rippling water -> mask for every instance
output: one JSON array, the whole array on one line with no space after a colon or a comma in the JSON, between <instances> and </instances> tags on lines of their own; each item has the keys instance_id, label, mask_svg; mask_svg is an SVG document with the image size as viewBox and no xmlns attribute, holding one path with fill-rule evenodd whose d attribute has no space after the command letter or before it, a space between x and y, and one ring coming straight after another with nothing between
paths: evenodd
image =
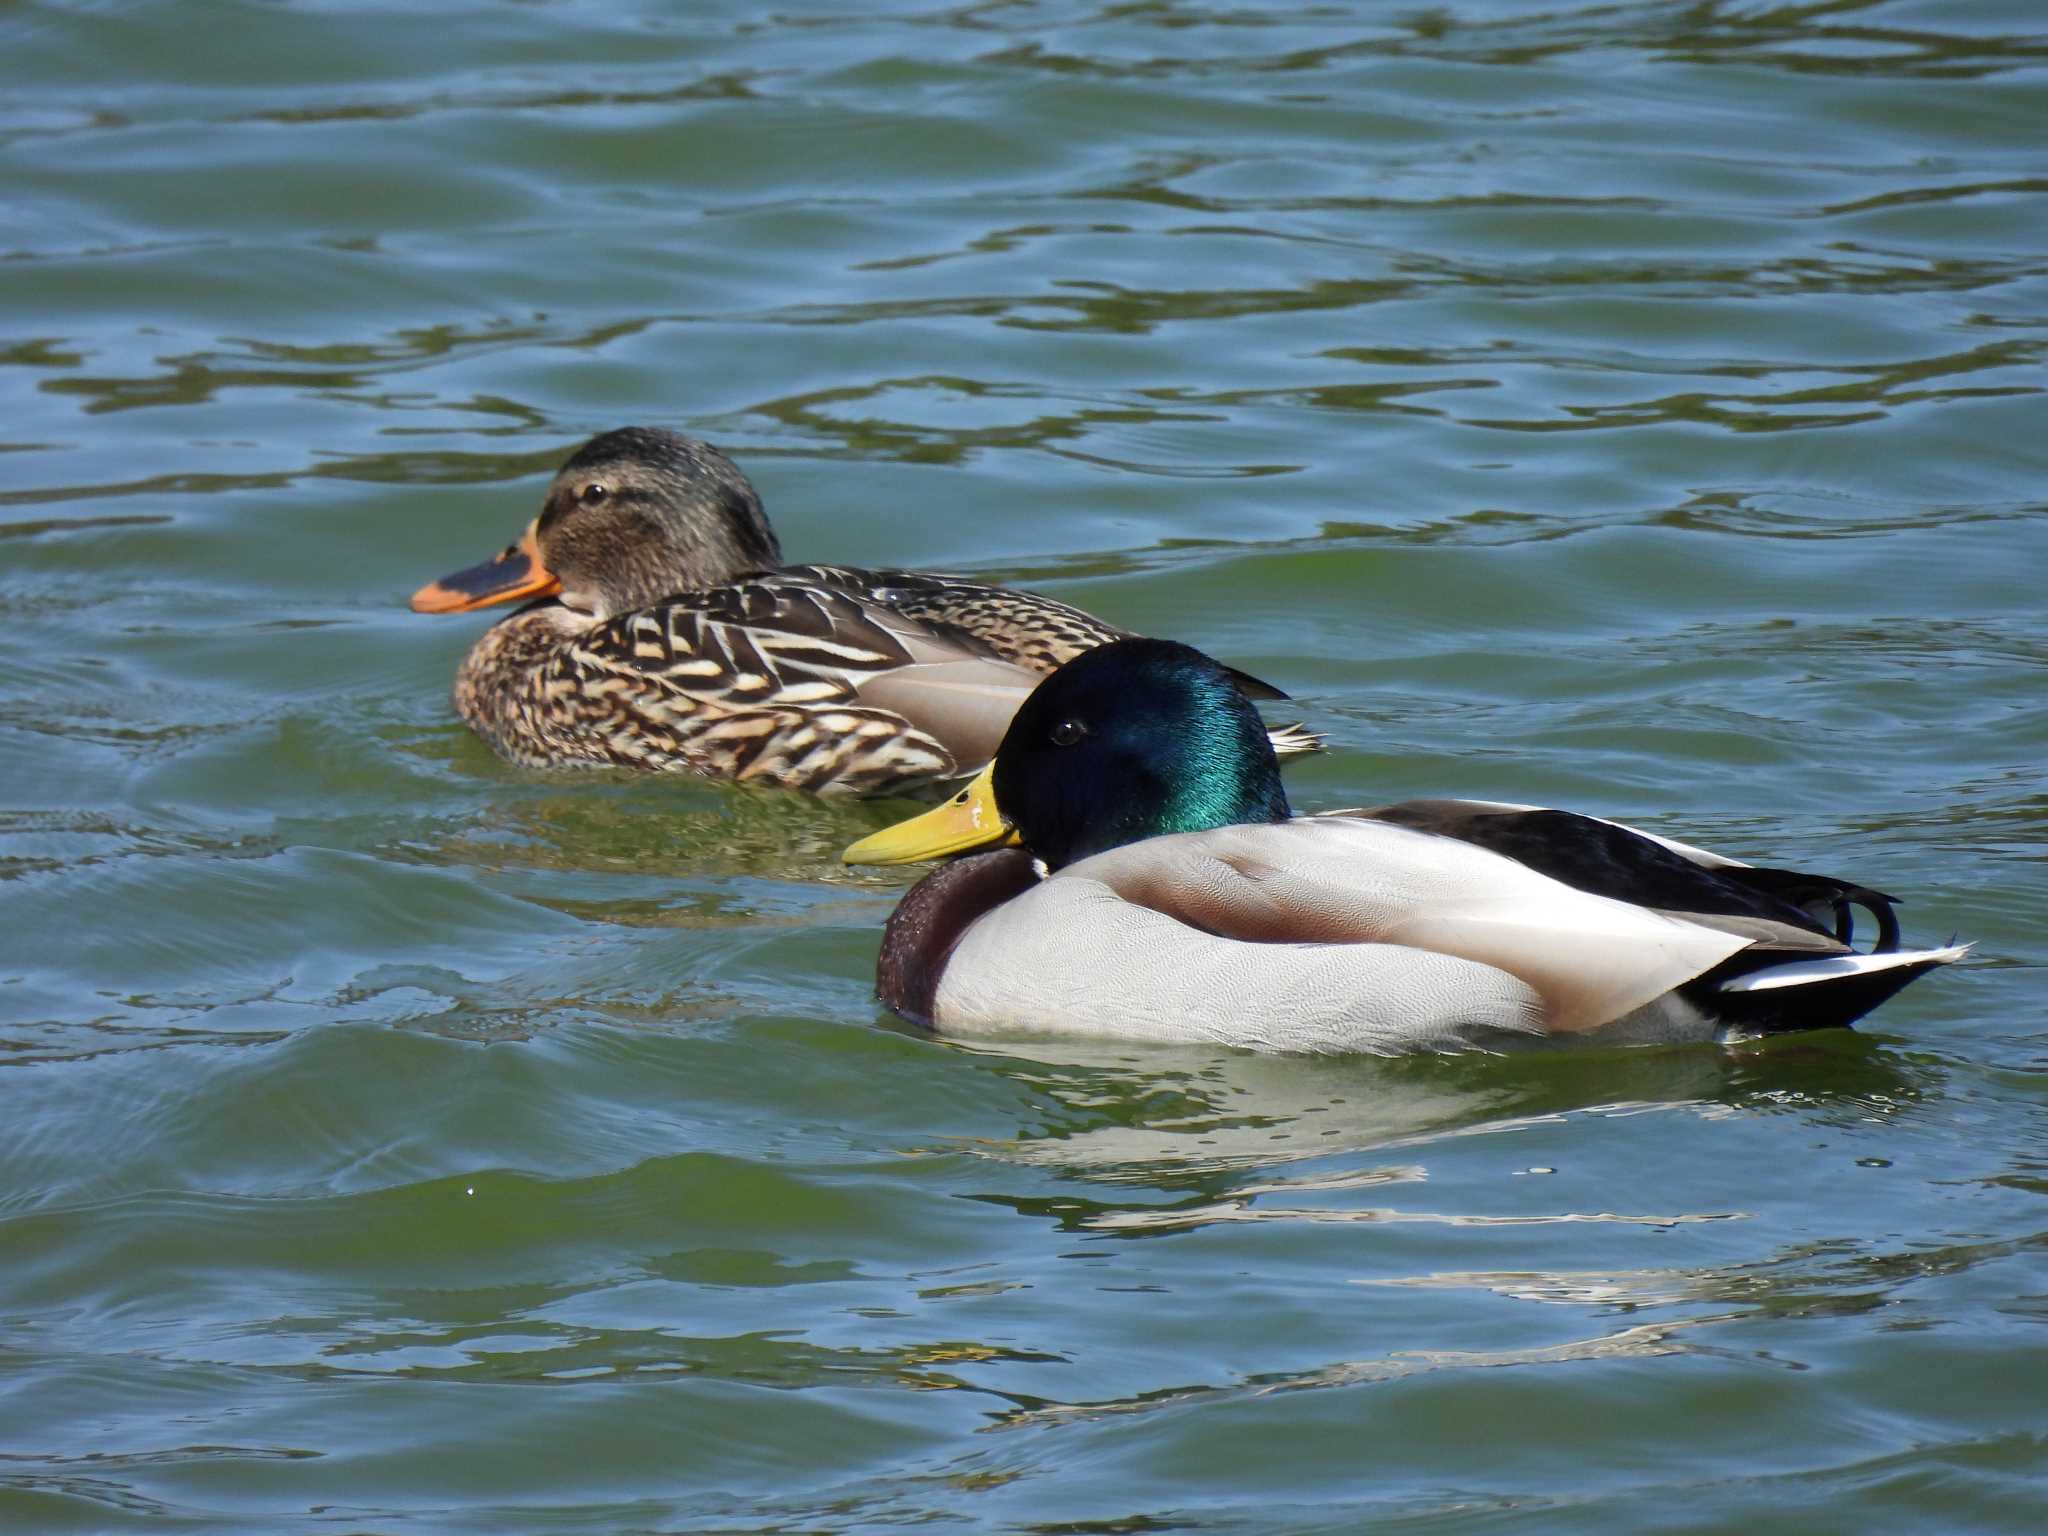
<instances>
[{"instance_id":1,"label":"rippling water","mask_svg":"<svg viewBox=\"0 0 2048 1536\"><path fill-rule=\"evenodd\" d=\"M838 1531L917 1523L1020 1531L2032 1529L2048 1514L2048 1062L2041 1007L2048 316L2048 40L2032 3L1140 5L364 5L191 2L170 6L27 3L0 10L0 559L0 1525L9 1530ZM901 882L837 867L837 848L893 813L704 786L512 771L451 722L444 690L478 624L403 612L414 585L503 546L568 447L629 420L709 435L755 475L792 557L964 568L1036 584L1132 627L1186 637L1290 688L1334 749L1292 776L1309 808L1439 791L1564 804L1905 893L1916 938L1975 937L1972 962L1919 984L1860 1031L1729 1051L1611 1051L1537 1060L1307 1061L1159 1051L975 1052L917 1037L870 1001L875 934Z\"/></svg>"}]
</instances>

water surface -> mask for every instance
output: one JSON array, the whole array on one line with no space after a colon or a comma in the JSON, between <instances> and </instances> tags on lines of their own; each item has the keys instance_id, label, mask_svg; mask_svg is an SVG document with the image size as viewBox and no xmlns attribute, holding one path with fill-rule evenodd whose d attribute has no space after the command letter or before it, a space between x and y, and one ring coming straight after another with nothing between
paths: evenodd
<instances>
[{"instance_id":1,"label":"water surface","mask_svg":"<svg viewBox=\"0 0 2048 1536\"><path fill-rule=\"evenodd\" d=\"M1318 6L453 4L419 9L195 0L175 7L26 3L0 13L0 934L0 1525L17 1531L841 1531L913 1524L1014 1531L2033 1530L2048 1512L2048 1061L2041 1010L2048 319L2048 42L2032 4ZM1899 893L1915 939L1975 938L1972 961L1914 987L1860 1030L1739 1048L1381 1063L1117 1049L965 1051L896 1025L870 999L875 936L903 878L839 868L838 847L894 813L686 783L510 770L451 721L445 687L478 622L407 614L414 586L502 547L583 437L634 420L707 435L749 469L793 558L935 565L1031 583L1131 627L1186 638L1289 688L1333 750L1291 774L1304 808L1460 792L1571 806Z\"/></svg>"}]
</instances>

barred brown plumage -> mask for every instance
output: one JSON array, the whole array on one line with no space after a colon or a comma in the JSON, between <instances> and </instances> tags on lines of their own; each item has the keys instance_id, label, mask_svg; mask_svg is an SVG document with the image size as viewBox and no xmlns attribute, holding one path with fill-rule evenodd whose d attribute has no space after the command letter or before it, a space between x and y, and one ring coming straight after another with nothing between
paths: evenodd
<instances>
[{"instance_id":1,"label":"barred brown plumage","mask_svg":"<svg viewBox=\"0 0 2048 1536\"><path fill-rule=\"evenodd\" d=\"M654 428L624 428L590 440L562 468L523 538L496 558L423 587L412 602L421 611L465 610L519 597L537 599L486 631L462 661L453 689L457 713L504 758L531 767L594 765L691 772L832 794L900 793L972 773L992 757L1009 719L1045 672L1125 632L1054 598L941 573L814 564L785 566L755 491L737 466L711 445ZM1317 738L1292 727L1275 736L1281 751L1313 750ZM1285 695L1238 674L1255 698Z\"/></svg>"}]
</instances>

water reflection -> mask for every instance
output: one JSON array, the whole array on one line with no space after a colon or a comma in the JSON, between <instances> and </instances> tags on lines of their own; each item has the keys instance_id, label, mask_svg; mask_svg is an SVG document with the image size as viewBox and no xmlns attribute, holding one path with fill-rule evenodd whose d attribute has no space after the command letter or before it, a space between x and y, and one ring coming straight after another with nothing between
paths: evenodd
<instances>
[{"instance_id":1,"label":"water reflection","mask_svg":"<svg viewBox=\"0 0 2048 1536\"><path fill-rule=\"evenodd\" d=\"M918 1390L979 1390L957 1373L962 1367L1058 1363L1059 1356L965 1339L936 1338L876 1348L826 1346L775 1329L729 1335L697 1335L671 1328L581 1327L515 1314L472 1325L442 1327L420 1322L367 1326L318 1345L312 1358L288 1364L269 1362L265 1368L310 1380L341 1373L515 1386L553 1386L650 1377L695 1378L788 1389L878 1387Z\"/></svg>"},{"instance_id":2,"label":"water reflection","mask_svg":"<svg viewBox=\"0 0 2048 1536\"><path fill-rule=\"evenodd\" d=\"M1502 1057L1306 1058L1218 1050L1137 1048L1110 1042L1038 1042L958 1048L987 1054L992 1069L1032 1088L1047 1106L1047 1122L1025 1137L973 1146L976 1155L1059 1171L1095 1183L1139 1185L1189 1199L1179 1208L1099 1202L1064 1194L1050 1214L1074 1229L1145 1231L1201 1225L1188 1210L1240 1213L1266 1194L1411 1181L1423 1176L1413 1165L1398 1164L1326 1178L1243 1184L1240 1176L1342 1153L1422 1148L1451 1137L1503 1133L1581 1113L1612 1114L1657 1108L1788 1107L1823 1118L1835 1112L1855 1120L1916 1105L1926 1097L1931 1071L1845 1030L1729 1048L1694 1047L1524 1052ZM1692 1218L1646 1216L1651 1224Z\"/></svg>"},{"instance_id":3,"label":"water reflection","mask_svg":"<svg viewBox=\"0 0 2048 1536\"><path fill-rule=\"evenodd\" d=\"M1306 1369L1253 1375L1233 1382L1163 1388L1116 1398L1075 1402L1019 1397L1015 1409L994 1416L989 1430L1048 1427L1234 1399L1266 1397L1284 1393L1390 1383L1426 1373L1653 1358L1699 1352L1702 1347L1680 1336L1689 1328L1727 1319L1701 1317L1662 1323L1641 1324L1560 1344L1496 1351L1437 1350L1392 1352L1384 1357L1336 1361Z\"/></svg>"},{"instance_id":4,"label":"water reflection","mask_svg":"<svg viewBox=\"0 0 2048 1536\"><path fill-rule=\"evenodd\" d=\"M2034 1255L2048 1248L2048 1232L2019 1238L1886 1250L1864 1239L1833 1239L1791 1244L1762 1260L1715 1267L1540 1271L1447 1271L1419 1275L1360 1279L1360 1285L1408 1290L1483 1291L1505 1299L1546 1305L1591 1308L1603 1314L1634 1314L1644 1309L1700 1302L1737 1311L1718 1311L1693 1321L1723 1321L1755 1315L1777 1320L1864 1316L1897 1304L1903 1293L1929 1277L1963 1274L1985 1264ZM1898 1318L1897 1326L1928 1326L1928 1318Z\"/></svg>"},{"instance_id":5,"label":"water reflection","mask_svg":"<svg viewBox=\"0 0 2048 1536\"><path fill-rule=\"evenodd\" d=\"M535 885L532 898L579 916L631 925L681 900L680 882L732 892L749 888L744 877L894 892L903 879L846 870L839 853L867 827L907 813L907 801L858 808L819 798L671 775L654 778L599 771L494 797L482 815L438 839L436 857L453 865L491 870L557 871L644 879L647 895L599 895L555 882Z\"/></svg>"}]
</instances>

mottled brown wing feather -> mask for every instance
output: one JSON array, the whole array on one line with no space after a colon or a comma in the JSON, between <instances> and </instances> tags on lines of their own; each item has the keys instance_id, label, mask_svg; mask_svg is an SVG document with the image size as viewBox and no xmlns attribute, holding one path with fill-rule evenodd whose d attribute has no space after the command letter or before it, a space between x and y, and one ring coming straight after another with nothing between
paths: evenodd
<instances>
[{"instance_id":1,"label":"mottled brown wing feather","mask_svg":"<svg viewBox=\"0 0 2048 1536\"><path fill-rule=\"evenodd\" d=\"M936 628L970 637L995 656L1047 674L1077 654L1131 633L1101 621L1082 610L1036 593L1003 587L943 573L812 565L789 568L789 573L845 590Z\"/></svg>"},{"instance_id":2,"label":"mottled brown wing feather","mask_svg":"<svg viewBox=\"0 0 2048 1536\"><path fill-rule=\"evenodd\" d=\"M564 680L587 715L586 730L617 744L619 760L715 768L722 776L789 787L875 795L973 771L991 754L1010 715L1028 692L1034 675L991 656L980 646L795 572L769 575L701 592L597 626L569 650Z\"/></svg>"},{"instance_id":3,"label":"mottled brown wing feather","mask_svg":"<svg viewBox=\"0 0 2048 1536\"><path fill-rule=\"evenodd\" d=\"M717 707L781 704L808 706L853 700L859 680L918 660L901 627L884 627L875 611L849 595L806 584L763 579L681 596L657 607L621 617L590 631L574 649L594 671L629 675Z\"/></svg>"}]
</instances>

